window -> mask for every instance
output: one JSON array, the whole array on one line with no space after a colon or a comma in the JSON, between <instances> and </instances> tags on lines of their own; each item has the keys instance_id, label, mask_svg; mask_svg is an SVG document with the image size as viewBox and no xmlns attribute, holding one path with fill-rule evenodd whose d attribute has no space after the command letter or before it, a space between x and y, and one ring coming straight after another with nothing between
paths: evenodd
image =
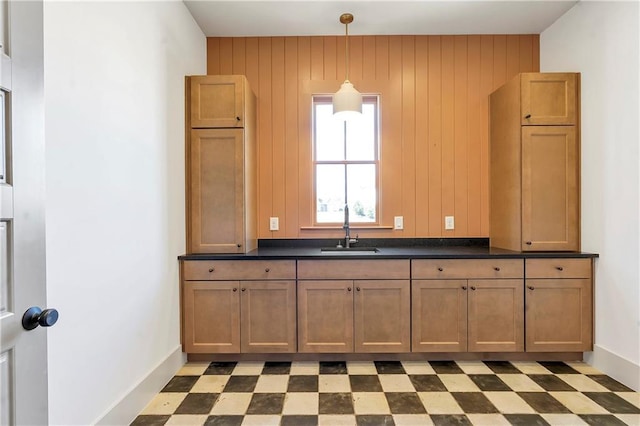
<instances>
[{"instance_id":1,"label":"window","mask_svg":"<svg viewBox=\"0 0 640 426\"><path fill-rule=\"evenodd\" d=\"M349 204L350 223L378 223L378 200L377 187L379 171L378 126L378 96L363 96L363 115L357 120L345 122L334 119L331 98L326 96L313 96L313 133L314 155L313 163L315 180L315 198L316 224L344 223L344 205Z\"/></svg>"}]
</instances>

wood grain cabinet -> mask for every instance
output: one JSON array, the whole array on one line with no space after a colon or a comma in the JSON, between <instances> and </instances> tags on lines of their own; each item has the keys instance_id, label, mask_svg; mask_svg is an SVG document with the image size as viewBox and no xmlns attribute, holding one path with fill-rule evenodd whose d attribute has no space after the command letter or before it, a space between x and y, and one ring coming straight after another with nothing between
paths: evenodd
<instances>
[{"instance_id":1,"label":"wood grain cabinet","mask_svg":"<svg viewBox=\"0 0 640 426\"><path fill-rule=\"evenodd\" d=\"M517 76L490 95L490 246L520 251L578 251L580 246L580 198L580 166L579 103L580 73L524 73Z\"/></svg>"},{"instance_id":2,"label":"wood grain cabinet","mask_svg":"<svg viewBox=\"0 0 640 426\"><path fill-rule=\"evenodd\" d=\"M187 226L187 249L189 253L244 253L256 248L256 190L255 97L244 76L192 76L186 78L187 92L186 178Z\"/></svg>"},{"instance_id":3,"label":"wood grain cabinet","mask_svg":"<svg viewBox=\"0 0 640 426\"><path fill-rule=\"evenodd\" d=\"M300 260L298 264L298 352L328 353L365 352L383 353L388 352L410 352L410 297L409 260L350 260L308 261Z\"/></svg>"},{"instance_id":4,"label":"wood grain cabinet","mask_svg":"<svg viewBox=\"0 0 640 426\"><path fill-rule=\"evenodd\" d=\"M580 352L593 350L593 324L592 259L527 259L525 263L526 272L525 291L526 315L526 352Z\"/></svg>"},{"instance_id":5,"label":"wood grain cabinet","mask_svg":"<svg viewBox=\"0 0 640 426\"><path fill-rule=\"evenodd\" d=\"M524 326L523 261L506 259L484 260L477 259L461 260L444 260L418 259L412 261L412 351L417 352L520 352L524 350Z\"/></svg>"},{"instance_id":6,"label":"wood grain cabinet","mask_svg":"<svg viewBox=\"0 0 640 426\"><path fill-rule=\"evenodd\" d=\"M183 330L182 337L184 351L188 353L296 353L296 306L295 261L279 260L276 261L183 261Z\"/></svg>"}]
</instances>

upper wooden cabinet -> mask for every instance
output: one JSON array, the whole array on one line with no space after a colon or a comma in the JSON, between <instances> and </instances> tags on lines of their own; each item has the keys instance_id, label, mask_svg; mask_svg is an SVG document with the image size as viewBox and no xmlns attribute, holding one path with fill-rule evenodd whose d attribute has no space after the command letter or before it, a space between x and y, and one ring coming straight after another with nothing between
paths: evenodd
<instances>
[{"instance_id":1,"label":"upper wooden cabinet","mask_svg":"<svg viewBox=\"0 0 640 426\"><path fill-rule=\"evenodd\" d=\"M240 128L245 127L245 118L246 112L245 107L250 100L252 93L244 76L238 75L229 76L190 76L190 119L192 128Z\"/></svg>"},{"instance_id":2,"label":"upper wooden cabinet","mask_svg":"<svg viewBox=\"0 0 640 426\"><path fill-rule=\"evenodd\" d=\"M578 74L572 73L524 73L520 76L521 92L521 125L577 125L577 94Z\"/></svg>"},{"instance_id":3,"label":"upper wooden cabinet","mask_svg":"<svg viewBox=\"0 0 640 426\"><path fill-rule=\"evenodd\" d=\"M526 73L517 76L490 95L490 242L493 247L519 251L578 251L580 247L580 164L579 99L580 75L576 73Z\"/></svg>"},{"instance_id":4,"label":"upper wooden cabinet","mask_svg":"<svg viewBox=\"0 0 640 426\"><path fill-rule=\"evenodd\" d=\"M255 248L257 243L256 171L255 112L255 98L244 76L187 76L187 114L186 157L187 249L188 253L245 253Z\"/></svg>"}]
</instances>

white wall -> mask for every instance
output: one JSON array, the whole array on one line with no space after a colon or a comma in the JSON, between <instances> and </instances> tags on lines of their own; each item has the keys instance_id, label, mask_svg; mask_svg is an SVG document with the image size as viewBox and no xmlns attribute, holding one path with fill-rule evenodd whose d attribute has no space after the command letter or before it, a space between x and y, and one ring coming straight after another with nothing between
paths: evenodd
<instances>
[{"instance_id":1,"label":"white wall","mask_svg":"<svg viewBox=\"0 0 640 426\"><path fill-rule=\"evenodd\" d=\"M597 368L637 389L640 387L640 337L639 218L639 111L639 2L601 2L581 1L540 35L541 71L578 71L582 73L582 250L600 253L600 259L596 262L595 318L595 351L588 359Z\"/></svg>"},{"instance_id":2,"label":"white wall","mask_svg":"<svg viewBox=\"0 0 640 426\"><path fill-rule=\"evenodd\" d=\"M49 402L51 424L92 424L99 420L109 409L179 349L178 256L184 252L184 75L206 73L206 39L181 1L112 2L47 2L44 11L45 60L47 273L48 303L60 311L60 322L49 331Z\"/></svg>"}]
</instances>

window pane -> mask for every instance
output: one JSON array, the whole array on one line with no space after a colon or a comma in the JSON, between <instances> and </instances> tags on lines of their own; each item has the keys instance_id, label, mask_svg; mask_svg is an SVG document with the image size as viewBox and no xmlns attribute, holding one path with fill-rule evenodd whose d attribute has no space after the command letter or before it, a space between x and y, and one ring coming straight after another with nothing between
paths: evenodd
<instances>
[{"instance_id":1,"label":"window pane","mask_svg":"<svg viewBox=\"0 0 640 426\"><path fill-rule=\"evenodd\" d=\"M362 109L362 116L347 123L347 161L373 161L375 158L375 134L376 130L375 111L375 103L364 103Z\"/></svg>"},{"instance_id":2,"label":"window pane","mask_svg":"<svg viewBox=\"0 0 640 426\"><path fill-rule=\"evenodd\" d=\"M347 165L348 198L350 209L350 222L376 222L376 168L374 164L365 164L363 165Z\"/></svg>"},{"instance_id":3,"label":"window pane","mask_svg":"<svg viewBox=\"0 0 640 426\"><path fill-rule=\"evenodd\" d=\"M345 191L345 165L317 165L316 168L316 215L318 223L342 223L344 219Z\"/></svg>"},{"instance_id":4,"label":"window pane","mask_svg":"<svg viewBox=\"0 0 640 426\"><path fill-rule=\"evenodd\" d=\"M315 113L315 137L316 161L339 161L344 160L344 122L334 119L333 114L333 108L331 103L314 103Z\"/></svg>"}]
</instances>

